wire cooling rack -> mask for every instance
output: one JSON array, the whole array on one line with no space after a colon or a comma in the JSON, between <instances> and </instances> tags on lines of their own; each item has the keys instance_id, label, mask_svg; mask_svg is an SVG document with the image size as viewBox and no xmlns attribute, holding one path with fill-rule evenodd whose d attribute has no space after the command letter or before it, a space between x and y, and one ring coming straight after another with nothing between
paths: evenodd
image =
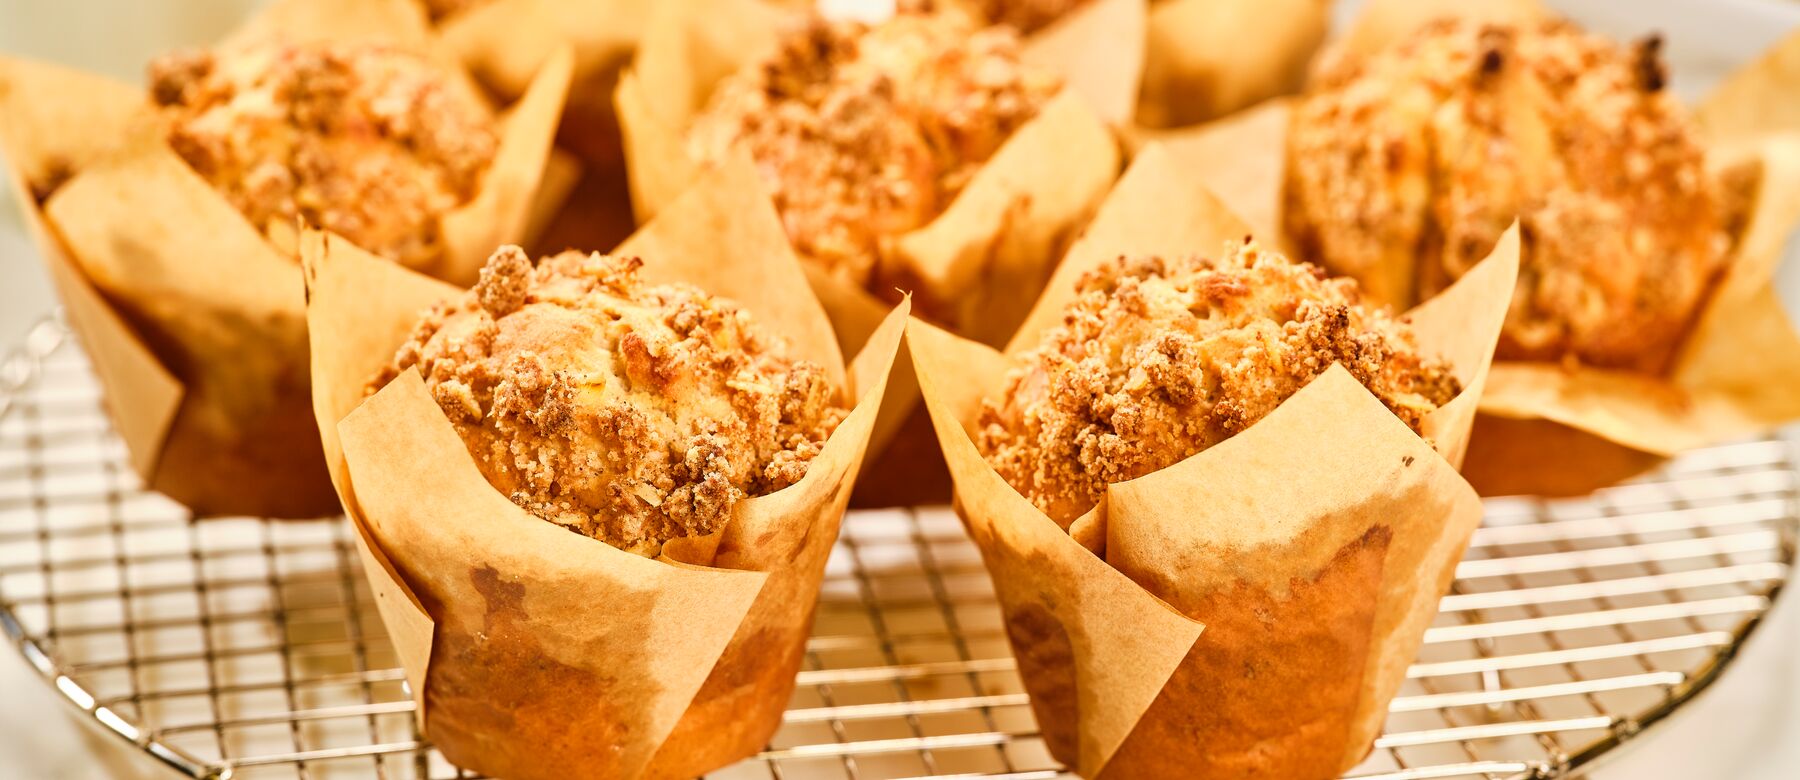
<instances>
[{"instance_id":1,"label":"wire cooling rack","mask_svg":"<svg viewBox=\"0 0 1800 780\"><path fill-rule=\"evenodd\" d=\"M45 321L0 369L0 624L31 665L85 716L177 771L204 778L462 778L415 731L409 699L341 519L291 523L245 518L193 522L182 507L140 489L106 420L88 364L60 325ZM1716 677L1774 599L1794 556L1796 477L1787 446L1768 441L1715 448L1683 457L1651 477L1578 501L1495 500L1372 754L1352 778L1553 777L1578 769L1667 715ZM991 587L976 552L947 508L851 512L829 566L815 631L785 723L763 755L712 775L730 780L937 777L1064 778L1043 746L1011 660Z\"/></svg>"}]
</instances>

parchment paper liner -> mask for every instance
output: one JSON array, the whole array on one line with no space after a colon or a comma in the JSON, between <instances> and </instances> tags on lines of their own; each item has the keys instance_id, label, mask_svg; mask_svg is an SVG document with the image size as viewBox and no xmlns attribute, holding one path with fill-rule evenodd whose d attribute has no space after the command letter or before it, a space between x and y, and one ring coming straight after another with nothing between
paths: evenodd
<instances>
[{"instance_id":1,"label":"parchment paper liner","mask_svg":"<svg viewBox=\"0 0 1800 780\"><path fill-rule=\"evenodd\" d=\"M199 515L238 514L307 518L336 511L314 425L309 422L303 290L297 262L263 236L167 147L141 89L47 64L0 57L0 142L12 167L8 172L71 323L95 364L111 415L130 453L130 462L147 486L186 504ZM450 278L473 277L476 241L491 247L503 236L523 238L567 79L567 54L554 56L538 87L509 115L501 149L477 199L444 220L455 260L440 271ZM289 39L369 38L390 29L397 46L410 46L424 37L399 23L412 8L402 0L289 0L274 5L229 40L243 42L276 27Z\"/></svg>"},{"instance_id":2,"label":"parchment paper liner","mask_svg":"<svg viewBox=\"0 0 1800 780\"><path fill-rule=\"evenodd\" d=\"M979 454L969 433L983 397L998 397L1008 363L999 352L914 320L907 342L956 486L957 507L992 574L1014 651L1051 753L1087 777L1334 777L1364 757L1481 513L1480 502L1455 470L1517 272L1517 228L1461 283L1409 314L1424 350L1450 359L1466 390L1430 418L1427 440L1414 434L1342 368L1334 367L1245 432L1174 466L1110 488L1101 506L1064 531L1006 484ZM1081 272L1120 254L1212 252L1248 233L1164 148L1151 146L1134 162L1050 284L1009 350L1028 348L1059 316Z\"/></svg>"},{"instance_id":3,"label":"parchment paper liner","mask_svg":"<svg viewBox=\"0 0 1800 780\"><path fill-rule=\"evenodd\" d=\"M1728 270L1702 309L1670 374L1661 378L1605 369L1516 361L1497 362L1488 381L1463 474L1483 494L1579 495L1642 471L1675 453L1760 432L1800 417L1800 343L1771 284L1786 241L1800 215L1800 117L1789 108L1800 89L1800 35L1796 35L1726 81L1697 111L1714 168L1749 159L1760 170L1747 221ZM1258 235L1279 235L1289 102L1277 99L1228 120L1160 137L1182 166L1248 216ZM1374 4L1353 29L1348 46L1389 42L1441 10L1442 2L1390 0ZM1457 7L1491 16L1520 16L1543 12L1534 3L1493 1Z\"/></svg>"},{"instance_id":4,"label":"parchment paper liner","mask_svg":"<svg viewBox=\"0 0 1800 780\"><path fill-rule=\"evenodd\" d=\"M1011 137L936 220L919 229L893 238L882 259L885 277L903 278L918 296L920 308L964 333L995 344L1008 336L1069 238L1096 205L1117 172L1120 157L1103 121L1127 122L1141 67L1143 0L1103 0L1027 41L1027 59L1064 74L1070 88ZM652 18L633 65L621 81L616 101L625 137L634 205L641 220L650 216L692 180L696 166L686 153L684 133L721 78L765 55L798 16L754 0L707 3L682 0L661 6ZM873 310L885 308L864 290L815 274L815 286L836 285L840 290L822 293L846 346L853 349Z\"/></svg>"},{"instance_id":5,"label":"parchment paper liner","mask_svg":"<svg viewBox=\"0 0 1800 780\"><path fill-rule=\"evenodd\" d=\"M507 778L604 777L691 777L760 750L778 724L802 656L825 562L874 422L909 307L903 301L846 371L821 308L811 297L769 201L728 180L756 176L746 159L714 173L615 251L644 257L646 275L655 281L686 280L740 301L766 326L788 338L796 354L820 362L857 403L799 484L773 494L739 501L727 526L714 537L669 544L661 561L646 560L530 516L488 485L414 372L408 372L359 406L363 383L390 359L425 304L460 291L363 254L343 241L310 232L303 250L309 281L316 414L345 507L367 546L366 569L418 702L427 735L455 764Z\"/></svg>"},{"instance_id":6,"label":"parchment paper liner","mask_svg":"<svg viewBox=\"0 0 1800 780\"><path fill-rule=\"evenodd\" d=\"M1149 128L1168 128L1212 120L1273 97L1297 91L1303 84L1308 65L1328 32L1332 0L1165 0L1151 3L1147 25L1148 37L1142 88L1136 112L1138 123Z\"/></svg>"},{"instance_id":7,"label":"parchment paper liner","mask_svg":"<svg viewBox=\"0 0 1800 780\"><path fill-rule=\"evenodd\" d=\"M1106 123L1128 123L1142 63L1144 0L1101 0L1029 39L1026 58L1064 73L1070 87L1031 122L1015 133L934 222L890 242L880 285L905 288L917 295L919 308L965 334L997 345L1009 336L1052 267L1117 175L1121 156ZM764 55L799 17L791 10L755 0L671 0L653 12L631 68L622 78L615 100L625 141L633 204L640 220L647 219L691 183L698 169L685 148L685 131L720 79ZM807 267L808 276L847 354L856 353L890 307L868 290ZM877 458L917 411L917 388L906 360L892 376L870 450ZM875 491L891 497L915 496L910 486L929 483L935 463L885 461L868 479L901 488ZM909 426L923 436L923 425Z\"/></svg>"}]
</instances>

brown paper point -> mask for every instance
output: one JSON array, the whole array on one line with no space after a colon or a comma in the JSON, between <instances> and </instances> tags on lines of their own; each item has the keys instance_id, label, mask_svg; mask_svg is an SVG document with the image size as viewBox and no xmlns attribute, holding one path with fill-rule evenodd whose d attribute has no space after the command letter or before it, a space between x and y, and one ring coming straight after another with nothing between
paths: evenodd
<instances>
[{"instance_id":1,"label":"brown paper point","mask_svg":"<svg viewBox=\"0 0 1800 780\"><path fill-rule=\"evenodd\" d=\"M1471 427L1487 385L1494 354L1515 289L1520 267L1521 237L1516 219L1485 259L1446 290L1406 313L1423 353L1447 359L1463 390L1458 396L1426 416L1422 432L1453 465L1461 466L1468 448Z\"/></svg>"},{"instance_id":2,"label":"brown paper point","mask_svg":"<svg viewBox=\"0 0 1800 780\"><path fill-rule=\"evenodd\" d=\"M1229 204L1234 212L1242 217L1258 240L1287 252L1290 247L1281 230L1282 192L1285 164L1285 142L1293 100L1279 97L1220 120L1191 129L1148 134L1144 141L1164 143L1183 176L1195 179Z\"/></svg>"},{"instance_id":3,"label":"brown paper point","mask_svg":"<svg viewBox=\"0 0 1800 780\"><path fill-rule=\"evenodd\" d=\"M60 237L50 227L38 199L61 185L65 179L115 147L128 130L144 117L141 92L112 80L43 63L0 56L0 157L6 158L9 185L24 214L27 229L46 264L69 325L81 341L104 389L132 388L132 393L108 391L106 401L113 424L125 442L132 469L148 484L154 478L164 442L182 401L183 387L133 329L72 262Z\"/></svg>"},{"instance_id":4,"label":"brown paper point","mask_svg":"<svg viewBox=\"0 0 1800 780\"><path fill-rule=\"evenodd\" d=\"M441 219L445 248L444 264L432 274L462 286L472 285L488 255L500 244L523 241L528 233L540 185L551 156L557 126L572 77L573 54L566 45L556 50L538 73L531 86L504 119L500 145L474 199Z\"/></svg>"},{"instance_id":5,"label":"brown paper point","mask_svg":"<svg viewBox=\"0 0 1800 780\"><path fill-rule=\"evenodd\" d=\"M759 323L786 338L794 354L823 366L835 386L844 387L843 358L824 310L810 292L800 262L788 242L785 231L747 156L739 155L700 179L692 188L625 241L614 252L644 257L643 279L653 282L706 280L705 290L734 300L756 314ZM732 242L720 243L720 235L732 236Z\"/></svg>"},{"instance_id":6,"label":"brown paper point","mask_svg":"<svg viewBox=\"0 0 1800 780\"><path fill-rule=\"evenodd\" d=\"M1097 0L1073 11L1030 36L1022 53L1024 61L1062 74L1069 89L1085 98L1097 116L1115 127L1129 126L1134 118L1144 66L1144 53L1147 25L1147 0Z\"/></svg>"},{"instance_id":7,"label":"brown paper point","mask_svg":"<svg viewBox=\"0 0 1800 780\"><path fill-rule=\"evenodd\" d=\"M565 41L575 50L575 82L582 85L629 58L653 5L639 0L492 0L439 21L438 36L485 86L509 100L521 96L552 53ZM577 102L580 96L571 94L571 102Z\"/></svg>"},{"instance_id":8,"label":"brown paper point","mask_svg":"<svg viewBox=\"0 0 1800 780\"><path fill-rule=\"evenodd\" d=\"M456 288L370 254L347 241L321 231L307 230L301 236L299 253L305 277L313 391L313 412L318 421L326 462L343 507L357 533L359 555L381 618L396 646L415 704L415 718L423 729L426 716L425 684L435 627L432 618L376 540L356 496L340 443L337 423L362 401L364 384L378 374L427 306L461 292Z\"/></svg>"},{"instance_id":9,"label":"brown paper point","mask_svg":"<svg viewBox=\"0 0 1800 780\"><path fill-rule=\"evenodd\" d=\"M637 777L686 708L762 588L767 574L686 567L645 559L532 517L491 488L414 371L407 371L345 418L339 428L358 498L382 547L407 550L400 572L431 604L444 605L425 683L427 733L455 763L494 774L546 778L535 749L608 775ZM533 699L516 701L510 690L532 690ZM521 738L549 740L549 745L520 744Z\"/></svg>"},{"instance_id":10,"label":"brown paper point","mask_svg":"<svg viewBox=\"0 0 1800 780\"><path fill-rule=\"evenodd\" d=\"M946 210L923 228L898 236L883 263L888 272L916 285L926 311L954 326L955 330L985 343L1003 344L1029 310L1030 293L1040 289L1055 266L1055 259L1102 198L1117 173L1119 154L1114 138L1081 98L1066 89L1014 135L979 170Z\"/></svg>"},{"instance_id":11,"label":"brown paper point","mask_svg":"<svg viewBox=\"0 0 1800 780\"><path fill-rule=\"evenodd\" d=\"M1227 241L1240 241L1250 234L1249 228L1203 187L1196 186L1194 178L1163 147L1153 146L1141 152L1102 203L1091 222L1050 279L1022 324L1014 332L1005 350L1010 354L1034 346L1043 330L1060 322L1063 309L1074 296L1076 282L1085 274L1124 254L1217 254Z\"/></svg>"}]
</instances>

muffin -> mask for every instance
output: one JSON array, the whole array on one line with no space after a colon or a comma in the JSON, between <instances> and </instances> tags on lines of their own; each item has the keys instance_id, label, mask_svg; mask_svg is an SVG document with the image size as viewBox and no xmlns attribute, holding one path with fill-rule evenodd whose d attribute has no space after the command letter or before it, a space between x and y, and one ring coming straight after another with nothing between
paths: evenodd
<instances>
[{"instance_id":1,"label":"muffin","mask_svg":"<svg viewBox=\"0 0 1800 780\"><path fill-rule=\"evenodd\" d=\"M1397 45L1365 59L1345 54L1328 61L1294 111L1287 146L1284 223L1301 256L1360 279L1373 298L1401 307L1429 297L1457 280L1488 251L1517 214L1524 239L1523 267L1497 354L1503 360L1577 363L1656 375L1664 372L1725 265L1730 248L1728 208L1687 112L1667 90L1656 38L1623 47L1558 20L1516 25L1445 19L1427 25Z\"/></svg>"},{"instance_id":2,"label":"muffin","mask_svg":"<svg viewBox=\"0 0 1800 780\"><path fill-rule=\"evenodd\" d=\"M902 13L879 25L811 18L801 31L784 39L775 55L724 80L687 133L688 154L705 165L716 165L741 148L753 157L801 257L833 276L863 287L873 283L884 240L925 226L944 209L1013 132L1032 119L1061 86L1057 76L1022 63L1019 35L1008 27L980 27L958 12Z\"/></svg>"},{"instance_id":3,"label":"muffin","mask_svg":"<svg viewBox=\"0 0 1800 780\"><path fill-rule=\"evenodd\" d=\"M639 278L640 259L569 251L532 264L518 247L503 247L490 258L477 285L462 298L429 309L386 371L367 388L374 393L398 372L415 366L491 485L537 517L629 551L654 558L668 539L710 535L723 527L739 499L771 493L798 482L845 414L821 366L786 356L786 348L737 305L686 284L648 285Z\"/></svg>"},{"instance_id":4,"label":"muffin","mask_svg":"<svg viewBox=\"0 0 1800 780\"><path fill-rule=\"evenodd\" d=\"M1033 348L1014 355L1001 398L985 400L977 424L976 444L994 469L1021 494L1065 529L1100 500L1109 485L1164 469L1250 427L1331 366L1339 363L1416 433L1428 414L1460 393L1461 385L1444 362L1422 354L1407 323L1381 307L1362 304L1356 283L1249 243L1227 246L1221 256L1122 256L1082 275L1058 325L1044 330Z\"/></svg>"},{"instance_id":5,"label":"muffin","mask_svg":"<svg viewBox=\"0 0 1800 780\"><path fill-rule=\"evenodd\" d=\"M324 227L376 253L417 269L431 266L444 252L439 217L471 201L497 150L497 131L485 108L455 88L439 69L422 57L383 45L339 42L304 45L265 43L239 48L175 52L156 59L149 68L150 94L168 123L168 144L253 224L279 246L292 249L297 219Z\"/></svg>"}]
</instances>

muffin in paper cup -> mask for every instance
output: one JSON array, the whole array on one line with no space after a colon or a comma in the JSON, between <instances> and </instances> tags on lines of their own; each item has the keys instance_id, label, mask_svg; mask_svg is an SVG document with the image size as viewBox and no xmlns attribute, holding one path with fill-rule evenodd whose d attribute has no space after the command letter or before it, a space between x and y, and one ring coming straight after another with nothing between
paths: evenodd
<instances>
[{"instance_id":1,"label":"muffin in paper cup","mask_svg":"<svg viewBox=\"0 0 1800 780\"><path fill-rule=\"evenodd\" d=\"M418 196L436 209L393 237L393 254L442 278L468 284L488 249L501 240L523 240L535 214L548 210L539 186L568 79L569 56L553 55L525 96L496 119L458 67L429 42L422 15L407 1L285 0L270 6L210 53L171 55L159 64L156 94L67 68L0 57L0 144L11 164L10 177L72 325L94 363L114 422L144 483L205 515L319 516L336 510L310 408L303 283L295 253L298 228L268 193L299 190L294 167L261 165L257 149L291 139L272 130L285 120L256 107L232 106L215 83L244 77L243 95L263 87L253 67L310 67L336 74L379 71L368 83L409 86L476 128L491 124L485 165L459 168L462 183ZM370 229L385 228L379 199L320 188L323 206L370 219ZM382 144L356 129L347 135L318 134L319 143ZM223 94L225 105L198 106L184 115L186 99L211 100ZM463 187L467 199L450 206L440 195ZM209 179L193 160L205 160L215 178ZM431 128L402 131L432 138ZM364 185L390 177L364 174Z\"/></svg>"},{"instance_id":2,"label":"muffin in paper cup","mask_svg":"<svg viewBox=\"0 0 1800 780\"><path fill-rule=\"evenodd\" d=\"M1059 79L1061 90L1036 92L1037 110L996 141L985 156L964 159L953 195L914 210L891 210L921 217L901 226L871 216L821 221L861 233L849 272L812 251L805 228L791 229L814 289L848 353L858 350L901 289L912 294L919 313L966 335L997 345L1010 335L1060 255L1116 177L1121 156L1110 128L1129 124L1142 61L1143 0L1103 0L1053 28L1021 41L1012 31L984 30L949 5L926 14L903 14L907 21L877 22L867 37L913 25L929 33L933 25L967 25L949 38L972 50L999 40L1006 69L1024 80ZM717 120L732 98L746 96L761 63L780 63L784 44L837 38L802 11L756 0L680 1L660 5L615 96L625 140L633 203L641 220L654 214L704 168L694 135L697 124ZM881 454L896 437L909 435L912 444L896 444L898 451L935 453L904 361L890 387L872 449ZM876 503L916 503L933 497L919 490L941 472L932 459L885 460L870 476L894 489L871 486ZM894 167L925 156L898 122L867 120L892 148L876 153L839 155L844 160ZM887 95L873 88L844 97L845 105L888 106ZM928 182L900 181L901 198L940 187L944 180L927 173ZM779 171L764 160L762 184L781 202ZM884 203L873 191L863 198L864 184L849 184L855 203ZM813 197L841 184L791 187L790 192ZM783 209L784 220L803 219L824 209ZM833 65L836 89L858 88ZM990 105L969 111L976 123L988 121ZM748 118L786 116L772 109L744 112ZM873 117L872 107L845 116ZM795 154L797 168L815 158Z\"/></svg>"},{"instance_id":3,"label":"muffin in paper cup","mask_svg":"<svg viewBox=\"0 0 1800 780\"><path fill-rule=\"evenodd\" d=\"M738 498L718 528L632 552L545 520L493 485L419 372L409 368L364 398L429 307L463 292L371 256L329 234L309 233L302 247L308 282L316 413L336 485L359 534L363 560L384 621L395 640L426 736L459 766L498 777L692 777L756 753L778 726L801 662L826 561L874 423L909 307L903 302L846 366L822 309L811 295L767 198L730 180L755 177L746 161L715 170L615 251L615 255L640 257L646 281L683 282L734 301L789 346L789 354L820 366L846 415L812 457L800 481L771 493ZM632 348L620 338L618 354L631 375ZM595 450L578 454L602 463L614 454Z\"/></svg>"},{"instance_id":4,"label":"muffin in paper cup","mask_svg":"<svg viewBox=\"0 0 1800 780\"><path fill-rule=\"evenodd\" d=\"M1197 454L1136 478L1107 484L1094 507L1072 520L1055 517L1009 483L976 443L988 434L983 399L999 398L1014 360L1063 320L1082 276L1122 257L1210 254L1251 233L1162 148L1154 145L1139 155L1067 258L1005 354L916 320L908 326L908 343L925 400L956 484L956 508L990 571L1032 706L1052 754L1085 777L1336 777L1365 757L1482 512L1478 497L1456 471L1517 271L1517 238L1509 234L1490 258L1450 290L1406 314L1420 354L1443 358L1462 390L1421 417L1416 433L1340 362L1326 367L1260 419Z\"/></svg>"},{"instance_id":5,"label":"muffin in paper cup","mask_svg":"<svg viewBox=\"0 0 1800 780\"><path fill-rule=\"evenodd\" d=\"M814 287L833 287L821 293L846 348L856 348L885 309L881 299L897 279L916 295L921 312L961 332L997 344L1011 333L1049 269L1044 257L1054 258L1100 199L1117 171L1119 153L1106 125L1127 123L1141 60L1142 1L1107 0L1054 33L1020 41L1016 63L1029 76L1060 78L1064 88L1040 100L1033 114L965 172L967 179L948 202L928 205L920 226L894 231L873 225L879 244L854 279L802 249ZM704 168L689 137L697 122L726 107L715 103L719 86L749 77L785 45L809 40L814 29L807 15L754 0L733 0L724 3L674 2L659 9L615 98L625 135L634 207L642 220L654 214ZM959 39L975 34L979 25L953 8L901 15L902 19L962 22ZM902 162L914 147L897 145L877 157ZM893 19L876 23L864 37L893 29Z\"/></svg>"},{"instance_id":6,"label":"muffin in paper cup","mask_svg":"<svg viewBox=\"0 0 1800 780\"><path fill-rule=\"evenodd\" d=\"M1680 151L1685 172L1633 185L1615 200L1618 213L1644 221L1655 250L1608 254L1607 246L1631 238L1640 228L1582 228L1578 220L1526 215L1524 279L1542 275L1533 253L1555 251L1562 257L1593 256L1593 300L1608 300L1626 290L1679 287L1684 304L1596 329L1586 341L1572 336L1562 348L1533 348L1525 324L1555 319L1532 312L1586 311L1580 308L1536 308L1538 285L1522 284L1483 397L1464 474L1483 494L1578 495L1631 476L1681 451L1764 432L1800 417L1800 343L1779 302L1772 281L1800 210L1800 130L1785 108L1800 88L1790 62L1800 45L1795 35L1723 83L1688 116L1664 91L1662 68L1653 38L1603 56L1599 41L1548 17L1535 3L1494 1L1482 3L1374 2L1332 56L1352 61L1461 28L1494 38L1494 88L1508 90L1497 104L1534 100L1535 81L1510 77L1506 64L1516 36L1544 36L1533 47L1567 46L1604 61L1625 85L1589 98L1588 105L1652 106L1675 139L1652 148ZM1296 153L1317 161L1317 148L1296 152L1295 128L1308 121L1303 99L1273 101L1236 117L1163 139L1182 164L1243 212L1259 236L1272 236L1304 258L1364 279L1373 293L1403 307L1447 277L1415 270L1412 250L1354 262L1335 259L1320 230L1336 230L1303 200L1311 181L1328 181L1311 162L1295 166ZM1472 180L1462 203L1523 193L1576 216L1609 213L1555 191L1516 180L1530 164L1491 167L1495 181ZM1682 257L1659 248L1704 232L1711 261L1656 267ZM1484 235L1450 235L1435 226L1423 232L1470 258L1486 244ZM1704 182L1706 197L1665 198L1679 207L1634 202L1672 191L1689 179ZM1530 137L1531 120L1522 109L1499 111L1497 121L1513 139ZM1379 229L1411 230L1399 208ZM1335 130L1314 130L1307 143L1331 145ZM1370 245L1383 240L1374 227L1330 236L1370 235ZM1609 170L1628 170L1623 157Z\"/></svg>"},{"instance_id":7,"label":"muffin in paper cup","mask_svg":"<svg viewBox=\"0 0 1800 780\"><path fill-rule=\"evenodd\" d=\"M542 249L556 250L569 246L614 246L634 229L617 118L610 99L622 68L629 62L655 4L649 0L414 0L423 7L441 46L459 60L482 88L503 104L521 97L548 58L564 45L573 51L574 69L557 136L558 147L545 174L545 188L560 187L569 191L563 209L546 216L551 221L534 232Z\"/></svg>"}]
</instances>

